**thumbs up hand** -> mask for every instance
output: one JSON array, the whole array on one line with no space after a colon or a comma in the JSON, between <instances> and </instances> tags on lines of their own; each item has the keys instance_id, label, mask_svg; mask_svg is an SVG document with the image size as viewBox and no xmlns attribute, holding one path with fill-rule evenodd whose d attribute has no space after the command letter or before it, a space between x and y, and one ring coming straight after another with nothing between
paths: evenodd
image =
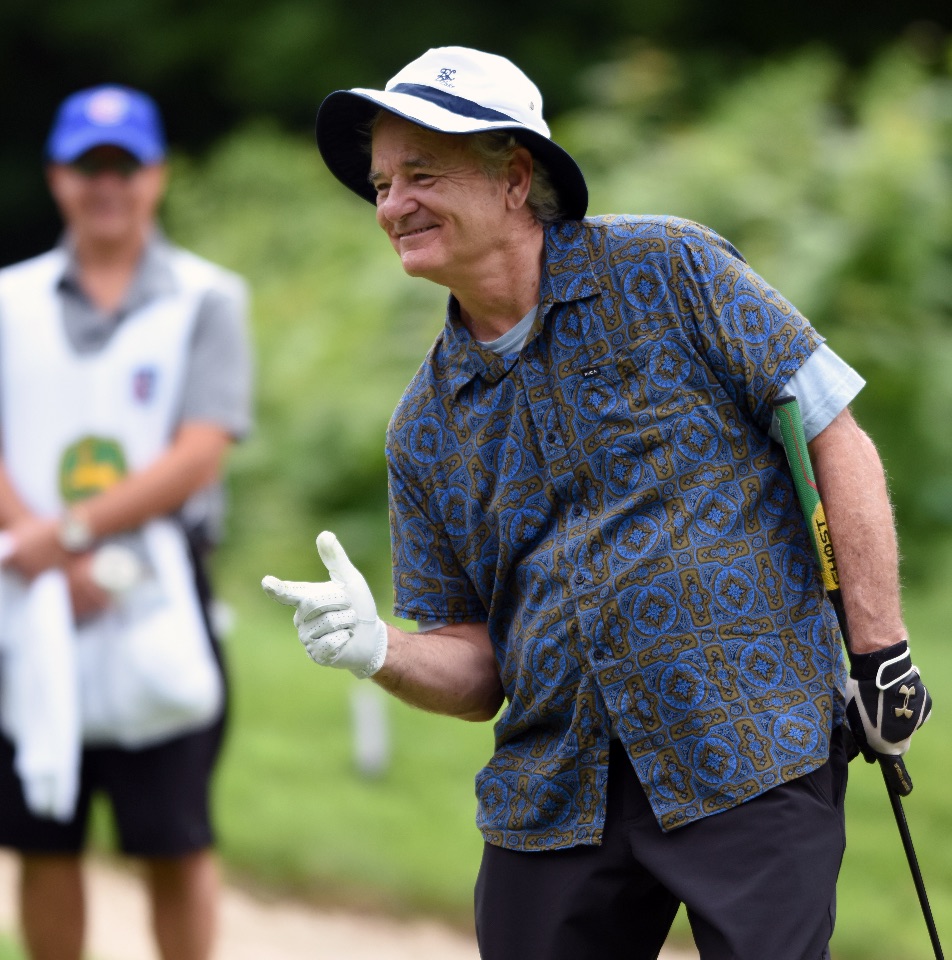
<instances>
[{"instance_id":1,"label":"thumbs up hand","mask_svg":"<svg viewBox=\"0 0 952 960\"><path fill-rule=\"evenodd\" d=\"M331 577L330 582L284 581L272 576L263 577L262 586L266 593L279 602L296 608L293 621L301 641L313 661L322 665L348 669L361 680L373 676L383 664L387 650L387 626L377 615L375 603L364 578L352 564L333 533L324 530L316 540L318 551Z\"/></svg>"}]
</instances>

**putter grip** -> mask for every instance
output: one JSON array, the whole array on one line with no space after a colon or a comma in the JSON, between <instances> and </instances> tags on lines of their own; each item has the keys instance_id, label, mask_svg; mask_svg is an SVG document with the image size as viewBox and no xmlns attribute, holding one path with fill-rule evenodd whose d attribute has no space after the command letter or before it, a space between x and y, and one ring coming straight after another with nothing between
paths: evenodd
<instances>
[{"instance_id":1,"label":"putter grip","mask_svg":"<svg viewBox=\"0 0 952 960\"><path fill-rule=\"evenodd\" d=\"M787 396L775 401L774 408L797 496L806 521L826 592L833 606L844 642L849 650L849 630L837 570L833 545L812 467L798 402L795 396ZM885 781L890 791L898 796L907 796L912 790L912 782L901 756L889 756L874 754L879 763Z\"/></svg>"},{"instance_id":2,"label":"putter grip","mask_svg":"<svg viewBox=\"0 0 952 960\"><path fill-rule=\"evenodd\" d=\"M833 547L822 504L812 468L798 403L794 396L780 398L775 405L775 411L796 492L807 524L824 585L828 593L839 592L839 584ZM845 617L836 610L845 639Z\"/></svg>"},{"instance_id":3,"label":"putter grip","mask_svg":"<svg viewBox=\"0 0 952 960\"><path fill-rule=\"evenodd\" d=\"M908 796L912 791L913 785L901 756L894 756L876 755L884 779L890 792L899 797Z\"/></svg>"}]
</instances>

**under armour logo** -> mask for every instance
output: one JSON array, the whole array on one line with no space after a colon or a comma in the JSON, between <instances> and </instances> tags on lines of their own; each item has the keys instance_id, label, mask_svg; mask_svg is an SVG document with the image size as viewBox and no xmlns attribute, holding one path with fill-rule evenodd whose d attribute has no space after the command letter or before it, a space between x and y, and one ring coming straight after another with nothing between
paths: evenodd
<instances>
[{"instance_id":1,"label":"under armour logo","mask_svg":"<svg viewBox=\"0 0 952 960\"><path fill-rule=\"evenodd\" d=\"M903 706L894 708L895 716L898 718L912 719L913 715L913 711L909 708L909 702L910 698L915 696L916 690L914 686L910 687L904 685L899 688L899 693L904 696L904 701Z\"/></svg>"},{"instance_id":2,"label":"under armour logo","mask_svg":"<svg viewBox=\"0 0 952 960\"><path fill-rule=\"evenodd\" d=\"M447 85L452 85L457 70L453 68L447 68L441 68L436 78L437 82L443 83Z\"/></svg>"}]
</instances>

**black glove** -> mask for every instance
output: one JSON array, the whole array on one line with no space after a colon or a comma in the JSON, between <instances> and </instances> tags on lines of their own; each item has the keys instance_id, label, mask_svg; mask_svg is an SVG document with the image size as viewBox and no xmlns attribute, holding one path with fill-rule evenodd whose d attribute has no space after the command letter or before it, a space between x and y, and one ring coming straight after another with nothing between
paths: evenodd
<instances>
[{"instance_id":1,"label":"black glove","mask_svg":"<svg viewBox=\"0 0 952 960\"><path fill-rule=\"evenodd\" d=\"M930 718L932 699L921 680L917 669L912 663L907 641L903 640L893 646L870 653L850 655L850 673L847 682L847 719L857 746L869 763L876 762L879 756L900 756L908 750L912 734Z\"/></svg>"}]
</instances>

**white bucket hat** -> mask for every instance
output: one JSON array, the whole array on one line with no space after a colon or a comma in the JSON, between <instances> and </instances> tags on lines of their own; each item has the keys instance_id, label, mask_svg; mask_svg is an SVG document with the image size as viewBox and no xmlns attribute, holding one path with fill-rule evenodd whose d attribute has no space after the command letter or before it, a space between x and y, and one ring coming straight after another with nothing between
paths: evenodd
<instances>
[{"instance_id":1,"label":"white bucket hat","mask_svg":"<svg viewBox=\"0 0 952 960\"><path fill-rule=\"evenodd\" d=\"M324 99L317 113L316 138L321 155L331 172L350 189L371 203L375 202L375 191L368 180L370 164L362 127L381 108L426 128L450 134L461 134L508 129L545 166L561 200L563 215L569 219L581 219L586 213L588 197L584 176L571 156L551 139L549 129L542 116L542 96L534 83L516 66L503 57L463 47L451 46L431 49L393 76L383 91L360 88L334 91Z\"/></svg>"}]
</instances>

